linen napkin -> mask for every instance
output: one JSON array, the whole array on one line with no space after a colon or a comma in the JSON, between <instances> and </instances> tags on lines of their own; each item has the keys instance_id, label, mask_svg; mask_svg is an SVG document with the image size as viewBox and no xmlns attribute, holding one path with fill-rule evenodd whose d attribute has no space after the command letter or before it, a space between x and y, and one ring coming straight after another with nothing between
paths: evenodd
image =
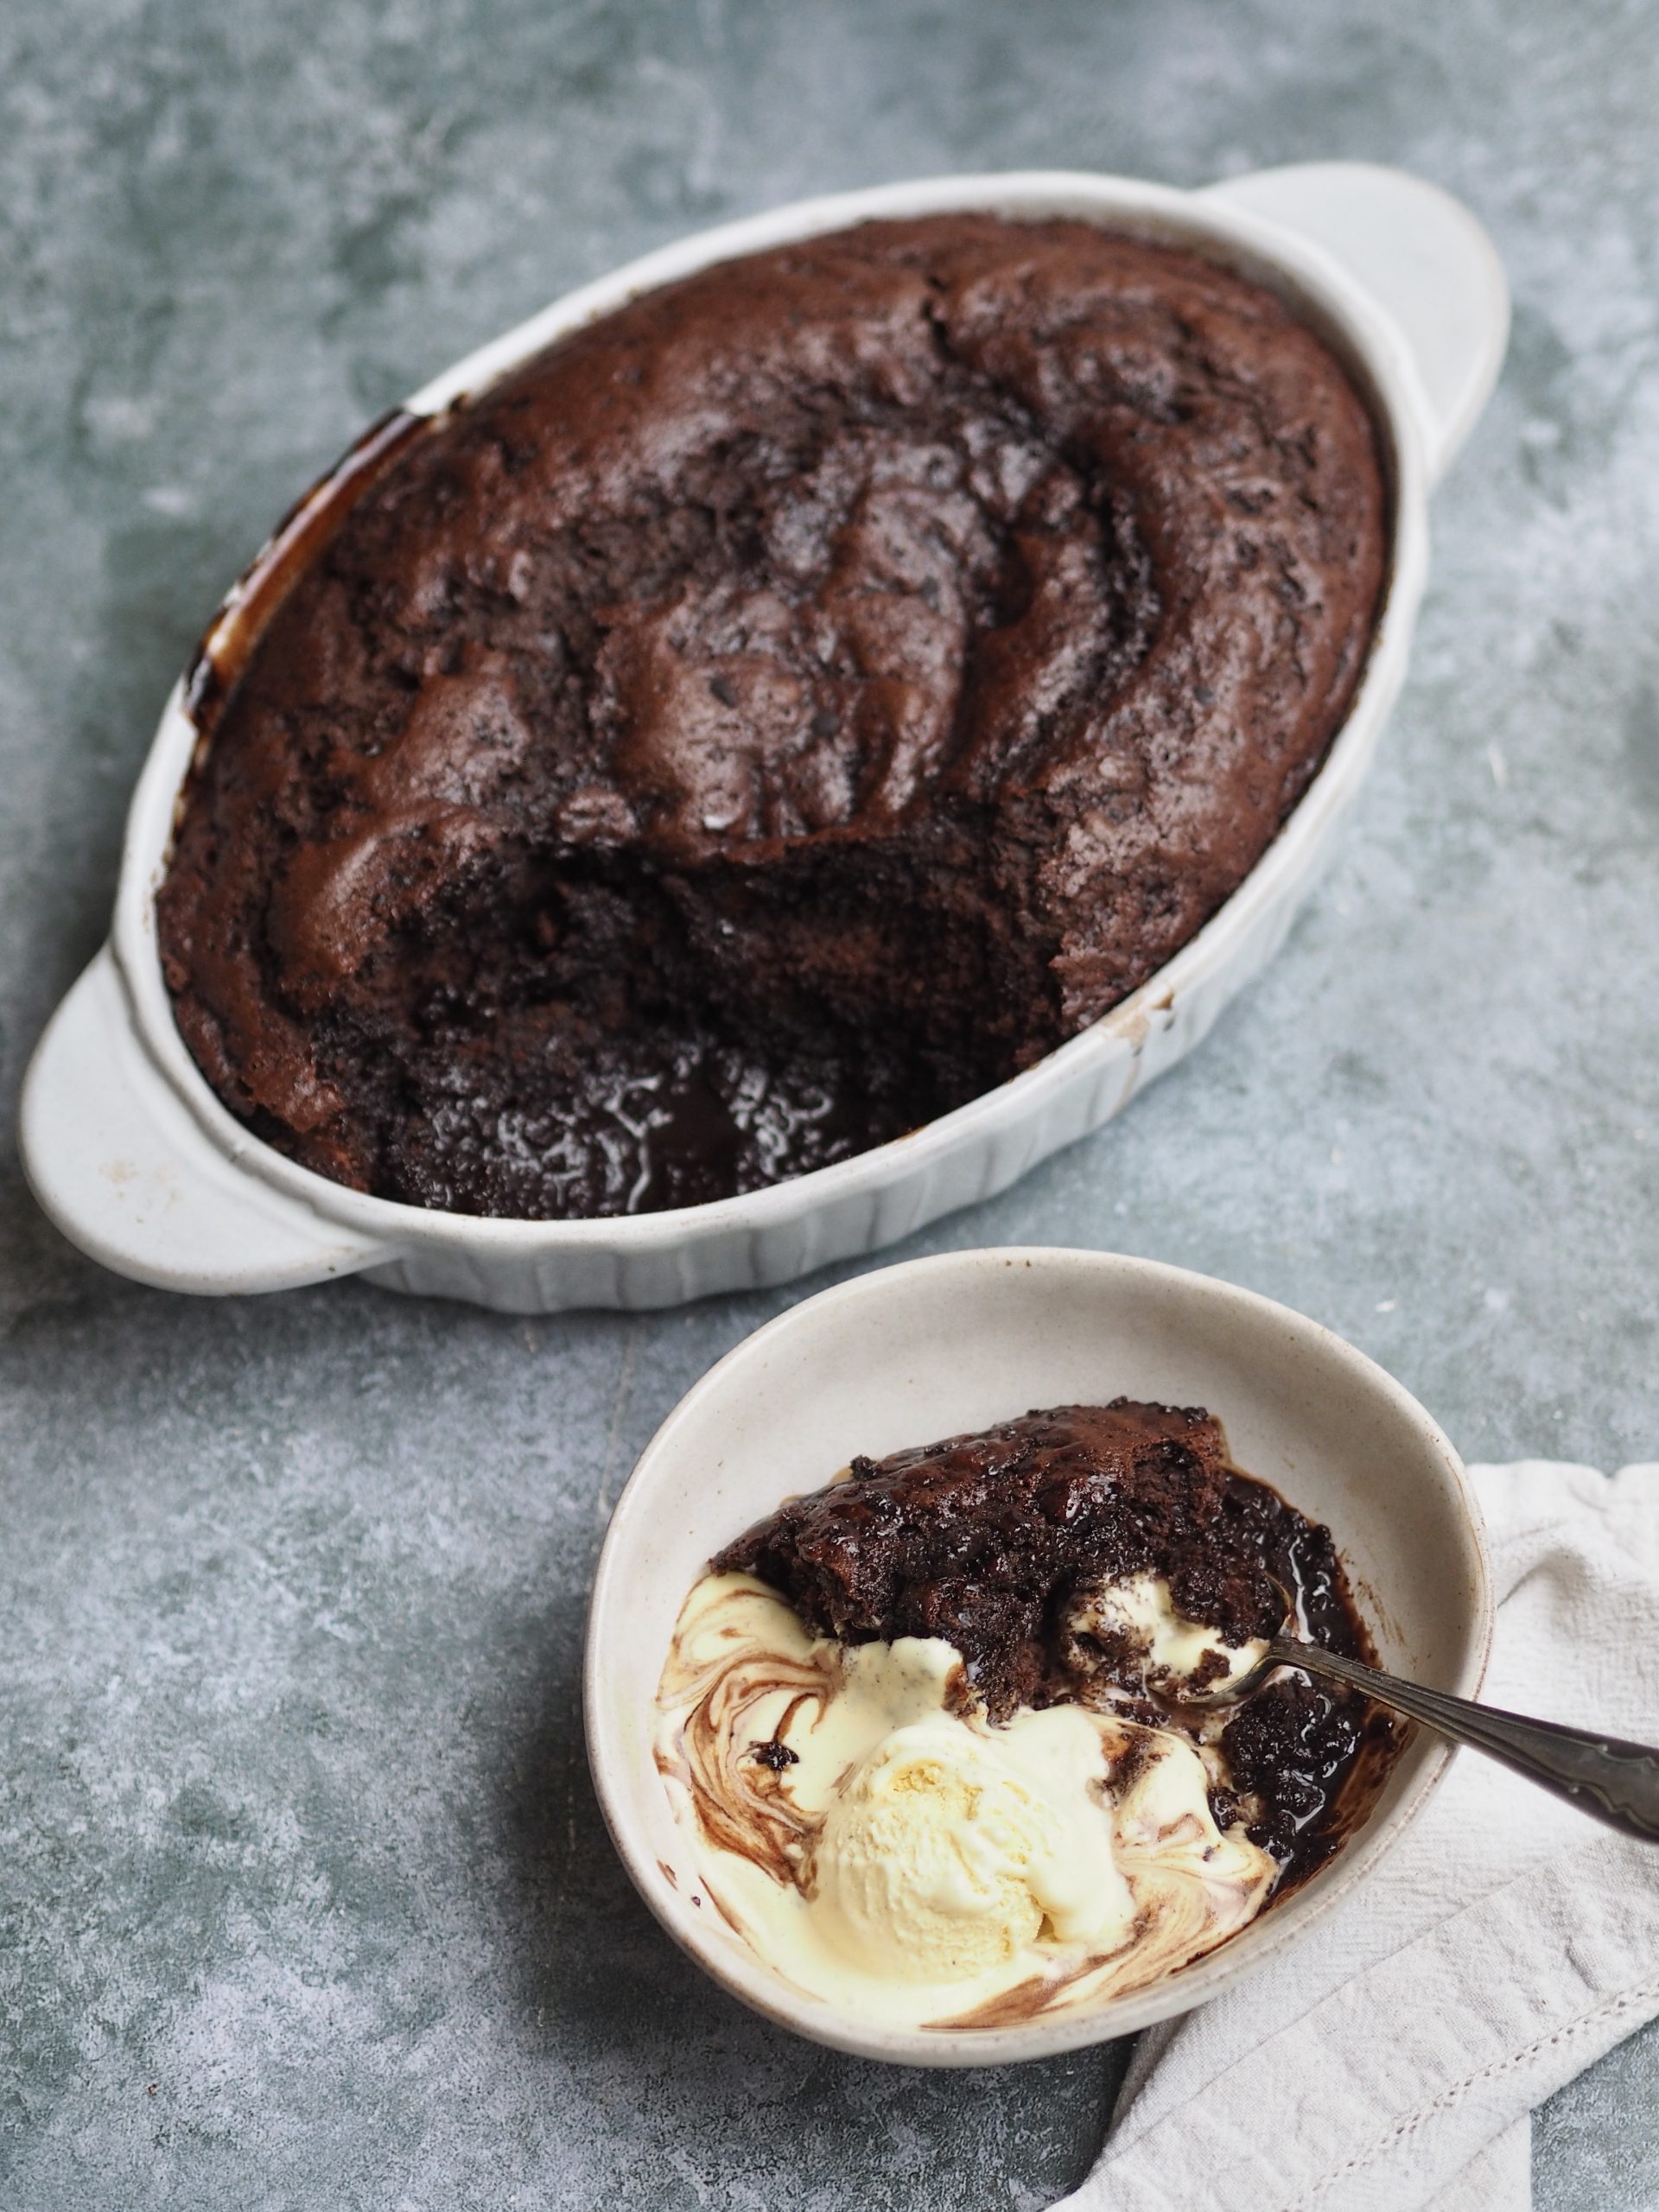
<instances>
[{"instance_id":1,"label":"linen napkin","mask_svg":"<svg viewBox=\"0 0 1659 2212\"><path fill-rule=\"evenodd\" d=\"M1363 1885L1287 1954L1268 1963L1237 1990L1147 2034L1137 2047L1103 2156L1066 2212L1523 2212L1531 2204L1530 2110L1659 2010L1659 1847L1625 1840L1471 1751L1465 1750L1416 1822ZM1488 1523L1498 1611L1484 1699L1502 1707L1659 1742L1659 1464L1627 1467L1611 1479L1587 1467L1531 1461L1470 1471Z\"/></svg>"}]
</instances>

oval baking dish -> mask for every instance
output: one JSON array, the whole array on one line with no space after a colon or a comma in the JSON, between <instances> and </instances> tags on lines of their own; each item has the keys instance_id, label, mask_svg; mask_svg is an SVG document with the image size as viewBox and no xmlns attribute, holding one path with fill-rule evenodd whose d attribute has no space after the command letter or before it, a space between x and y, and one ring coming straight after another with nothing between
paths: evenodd
<instances>
[{"instance_id":1,"label":"oval baking dish","mask_svg":"<svg viewBox=\"0 0 1659 2212\"><path fill-rule=\"evenodd\" d=\"M1508 332L1506 287L1490 241L1459 203L1419 180L1364 164L1319 164L1262 173L1194 193L1111 177L1046 173L927 181L806 201L671 245L575 292L446 372L371 433L296 508L222 605L198 658L168 699L130 813L111 938L54 1016L27 1076L21 1117L24 1165L41 1204L67 1236L105 1265L166 1288L210 1294L274 1289L359 1271L391 1287L531 1313L582 1306L651 1306L784 1280L884 1245L948 1211L1001 1191L1046 1155L1111 1118L1141 1085L1174 1064L1277 948L1364 774L1402 679L1427 562L1427 493L1490 392ZM1361 684L1319 772L1263 857L1203 929L1128 999L1028 1071L906 1135L791 1180L695 1207L630 1217L552 1221L491 1218L408 1206L329 1182L264 1144L213 1094L180 1038L157 958L155 908L181 791L240 653L321 535L416 423L454 406L553 340L646 291L710 264L865 220L971 210L1024 220L1064 215L1198 251L1276 290L1339 356L1374 413L1394 504L1386 594Z\"/></svg>"}]
</instances>

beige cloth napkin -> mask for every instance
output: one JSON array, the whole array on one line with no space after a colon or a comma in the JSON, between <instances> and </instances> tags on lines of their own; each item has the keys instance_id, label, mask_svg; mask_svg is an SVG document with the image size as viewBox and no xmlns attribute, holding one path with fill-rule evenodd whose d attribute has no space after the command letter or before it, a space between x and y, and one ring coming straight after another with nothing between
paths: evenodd
<instances>
[{"instance_id":1,"label":"beige cloth napkin","mask_svg":"<svg viewBox=\"0 0 1659 2212\"><path fill-rule=\"evenodd\" d=\"M1531 2204L1529 2115L1534 2107L1659 2010L1659 1847L1629 1842L1471 1751L1463 1751L1422 1815L1370 1879L1305 1939L1231 1993L1147 2034L1138 2045L1101 2161L1065 2206L1073 2212L1522 2212ZM1486 1699L1498 1705L1659 1743L1659 1464L1628 1467L1611 1479L1583 1466L1529 1462L1471 1470L1489 1525L1498 1613Z\"/></svg>"}]
</instances>

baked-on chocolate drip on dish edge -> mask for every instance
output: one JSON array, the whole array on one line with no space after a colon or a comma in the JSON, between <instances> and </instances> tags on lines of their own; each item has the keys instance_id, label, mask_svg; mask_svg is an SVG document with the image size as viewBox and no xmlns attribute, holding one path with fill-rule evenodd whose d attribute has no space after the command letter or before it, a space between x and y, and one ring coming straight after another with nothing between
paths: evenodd
<instances>
[{"instance_id":1,"label":"baked-on chocolate drip on dish edge","mask_svg":"<svg viewBox=\"0 0 1659 2212\"><path fill-rule=\"evenodd\" d=\"M810 1170L905 1132L1000 1083L1094 1020L1155 970L1238 886L1314 773L1358 681L1384 574L1385 503L1371 422L1337 361L1273 295L1197 256L1063 223L955 215L862 227L702 271L575 333L386 455L289 582L219 711L158 901L161 951L181 1033L218 1094L265 1140L337 1181L413 1204L520 1217L602 1215L699 1203Z\"/></svg>"}]
</instances>

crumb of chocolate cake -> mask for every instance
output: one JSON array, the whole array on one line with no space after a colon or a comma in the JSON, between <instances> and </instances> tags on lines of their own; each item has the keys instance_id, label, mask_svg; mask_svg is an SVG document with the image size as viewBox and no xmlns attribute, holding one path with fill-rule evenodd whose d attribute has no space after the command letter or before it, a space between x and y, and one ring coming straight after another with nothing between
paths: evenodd
<instances>
[{"instance_id":1,"label":"crumb of chocolate cake","mask_svg":"<svg viewBox=\"0 0 1659 2212\"><path fill-rule=\"evenodd\" d=\"M752 1745L748 1755L753 1760L776 1773L798 1763L798 1754L787 1745L775 1738L770 1740Z\"/></svg>"},{"instance_id":2,"label":"crumb of chocolate cake","mask_svg":"<svg viewBox=\"0 0 1659 2212\"><path fill-rule=\"evenodd\" d=\"M1188 1694L1193 1695L1199 1694L1211 1684L1228 1676L1230 1671L1229 1660L1220 1649L1211 1649L1203 1652L1186 1674L1185 1686Z\"/></svg>"}]
</instances>

